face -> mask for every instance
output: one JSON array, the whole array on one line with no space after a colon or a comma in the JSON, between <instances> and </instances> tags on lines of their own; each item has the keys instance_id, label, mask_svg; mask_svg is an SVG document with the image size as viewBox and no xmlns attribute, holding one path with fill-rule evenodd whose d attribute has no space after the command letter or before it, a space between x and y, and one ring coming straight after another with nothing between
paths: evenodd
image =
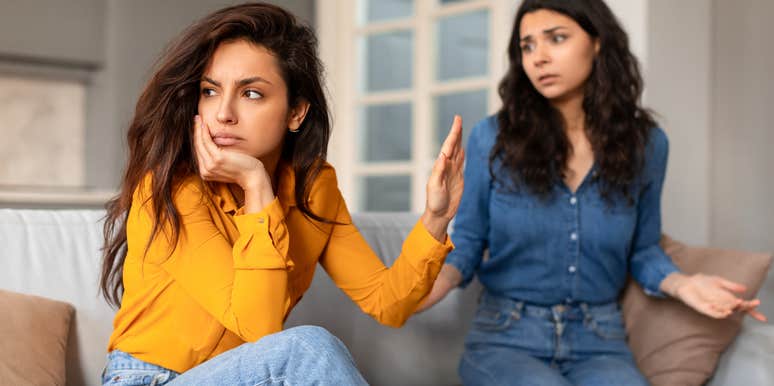
<instances>
[{"instance_id":1,"label":"face","mask_svg":"<svg viewBox=\"0 0 774 386\"><path fill-rule=\"evenodd\" d=\"M264 161L268 158L278 158L281 151L284 137L288 131L299 129L308 108L308 103L302 103L292 108L288 105L288 90L275 57L264 47L242 40L220 43L203 73L200 85L198 112L209 129L214 142L219 146L241 152L260 159Z\"/></svg>"},{"instance_id":2,"label":"face","mask_svg":"<svg viewBox=\"0 0 774 386\"><path fill-rule=\"evenodd\" d=\"M522 63L526 74L537 91L549 100L555 101L570 97L583 95L583 88L591 73L595 57L599 50L599 43L581 28L572 18L558 12L543 9L524 14L520 26L520 42Z\"/></svg>"}]
</instances>

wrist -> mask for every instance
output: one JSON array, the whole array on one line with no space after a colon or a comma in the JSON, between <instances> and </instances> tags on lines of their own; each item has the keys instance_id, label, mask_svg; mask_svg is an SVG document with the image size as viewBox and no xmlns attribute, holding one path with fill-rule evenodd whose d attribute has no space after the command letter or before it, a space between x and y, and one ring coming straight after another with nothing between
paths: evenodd
<instances>
[{"instance_id":1,"label":"wrist","mask_svg":"<svg viewBox=\"0 0 774 386\"><path fill-rule=\"evenodd\" d=\"M255 213L262 210L274 200L275 196L270 183L268 183L258 175L253 174L253 177L244 180L244 185L239 184L243 187L244 195L244 213Z\"/></svg>"},{"instance_id":2,"label":"wrist","mask_svg":"<svg viewBox=\"0 0 774 386\"><path fill-rule=\"evenodd\" d=\"M428 231L435 239L441 243L444 243L446 239L446 233L449 221L449 220L442 217L436 216L426 211L421 215L421 220L424 226Z\"/></svg>"},{"instance_id":3,"label":"wrist","mask_svg":"<svg viewBox=\"0 0 774 386\"><path fill-rule=\"evenodd\" d=\"M679 272L673 272L665 277L662 281L660 287L661 291L674 298L680 299L680 291L684 286L690 278L690 276Z\"/></svg>"}]
</instances>

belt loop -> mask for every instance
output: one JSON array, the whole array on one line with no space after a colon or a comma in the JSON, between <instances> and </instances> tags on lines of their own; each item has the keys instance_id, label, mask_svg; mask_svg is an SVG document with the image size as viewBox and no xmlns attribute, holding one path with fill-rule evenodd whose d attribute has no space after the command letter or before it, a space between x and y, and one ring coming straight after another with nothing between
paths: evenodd
<instances>
[{"instance_id":1,"label":"belt loop","mask_svg":"<svg viewBox=\"0 0 774 386\"><path fill-rule=\"evenodd\" d=\"M520 319L522 315L522 311L524 306L524 302L522 301L517 301L515 305L515 308L513 312L512 310L512 317L517 320L519 320Z\"/></svg>"},{"instance_id":2,"label":"belt loop","mask_svg":"<svg viewBox=\"0 0 774 386\"><path fill-rule=\"evenodd\" d=\"M553 322L555 326L555 331L557 339L557 346L558 344L558 339L562 336L564 328L564 324L562 319L562 315L566 308L562 305L555 305L550 308L552 312L553 318Z\"/></svg>"},{"instance_id":3,"label":"belt loop","mask_svg":"<svg viewBox=\"0 0 774 386\"><path fill-rule=\"evenodd\" d=\"M583 302L584 303L580 303L580 307L584 315L584 323L587 325L594 321L588 305L587 303Z\"/></svg>"}]
</instances>

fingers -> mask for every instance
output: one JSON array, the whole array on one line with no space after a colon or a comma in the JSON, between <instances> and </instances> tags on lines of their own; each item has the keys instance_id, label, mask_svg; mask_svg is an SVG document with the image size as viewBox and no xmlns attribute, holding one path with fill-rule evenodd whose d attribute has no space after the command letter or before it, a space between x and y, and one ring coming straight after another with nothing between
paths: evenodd
<instances>
[{"instance_id":1,"label":"fingers","mask_svg":"<svg viewBox=\"0 0 774 386\"><path fill-rule=\"evenodd\" d=\"M203 179L208 180L213 177L212 172L210 169L213 168L220 149L217 146L213 141L209 133L209 128L203 121L200 115L196 115L194 122L195 130L194 138L198 164L199 168L199 174Z\"/></svg>"},{"instance_id":2,"label":"fingers","mask_svg":"<svg viewBox=\"0 0 774 386\"><path fill-rule=\"evenodd\" d=\"M455 115L451 129L449 133L443 143L441 147L441 153L449 159L453 159L461 148L462 119L459 115Z\"/></svg>"},{"instance_id":3,"label":"fingers","mask_svg":"<svg viewBox=\"0 0 774 386\"><path fill-rule=\"evenodd\" d=\"M215 157L219 152L220 148L213 142L210 131L208 125L200 118L200 139L202 143L204 149L210 157Z\"/></svg>"},{"instance_id":4,"label":"fingers","mask_svg":"<svg viewBox=\"0 0 774 386\"><path fill-rule=\"evenodd\" d=\"M202 174L205 167L205 163L204 154L206 151L203 147L201 136L201 117L197 115L194 118L194 130L193 134L194 150L200 175Z\"/></svg>"},{"instance_id":5,"label":"fingers","mask_svg":"<svg viewBox=\"0 0 774 386\"><path fill-rule=\"evenodd\" d=\"M759 312L755 309L751 309L746 311L748 315L761 322L767 322L767 317L763 314Z\"/></svg>"},{"instance_id":6,"label":"fingers","mask_svg":"<svg viewBox=\"0 0 774 386\"><path fill-rule=\"evenodd\" d=\"M744 285L725 279L721 277L716 277L716 282L722 287L732 292L739 293L743 293L748 289Z\"/></svg>"},{"instance_id":7,"label":"fingers","mask_svg":"<svg viewBox=\"0 0 774 386\"><path fill-rule=\"evenodd\" d=\"M429 186L439 187L443 186L445 176L448 162L450 162L446 155L442 152L436 159L434 163L432 171L428 183Z\"/></svg>"}]
</instances>

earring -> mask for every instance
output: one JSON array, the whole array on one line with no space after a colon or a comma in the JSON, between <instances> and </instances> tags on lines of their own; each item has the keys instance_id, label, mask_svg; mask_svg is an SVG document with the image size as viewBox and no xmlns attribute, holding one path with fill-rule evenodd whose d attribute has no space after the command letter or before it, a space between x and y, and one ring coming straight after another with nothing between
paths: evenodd
<instances>
[{"instance_id":1,"label":"earring","mask_svg":"<svg viewBox=\"0 0 774 386\"><path fill-rule=\"evenodd\" d=\"M289 132L292 133L298 133L300 130L300 128L298 128L294 130L293 129L289 129Z\"/></svg>"}]
</instances>

